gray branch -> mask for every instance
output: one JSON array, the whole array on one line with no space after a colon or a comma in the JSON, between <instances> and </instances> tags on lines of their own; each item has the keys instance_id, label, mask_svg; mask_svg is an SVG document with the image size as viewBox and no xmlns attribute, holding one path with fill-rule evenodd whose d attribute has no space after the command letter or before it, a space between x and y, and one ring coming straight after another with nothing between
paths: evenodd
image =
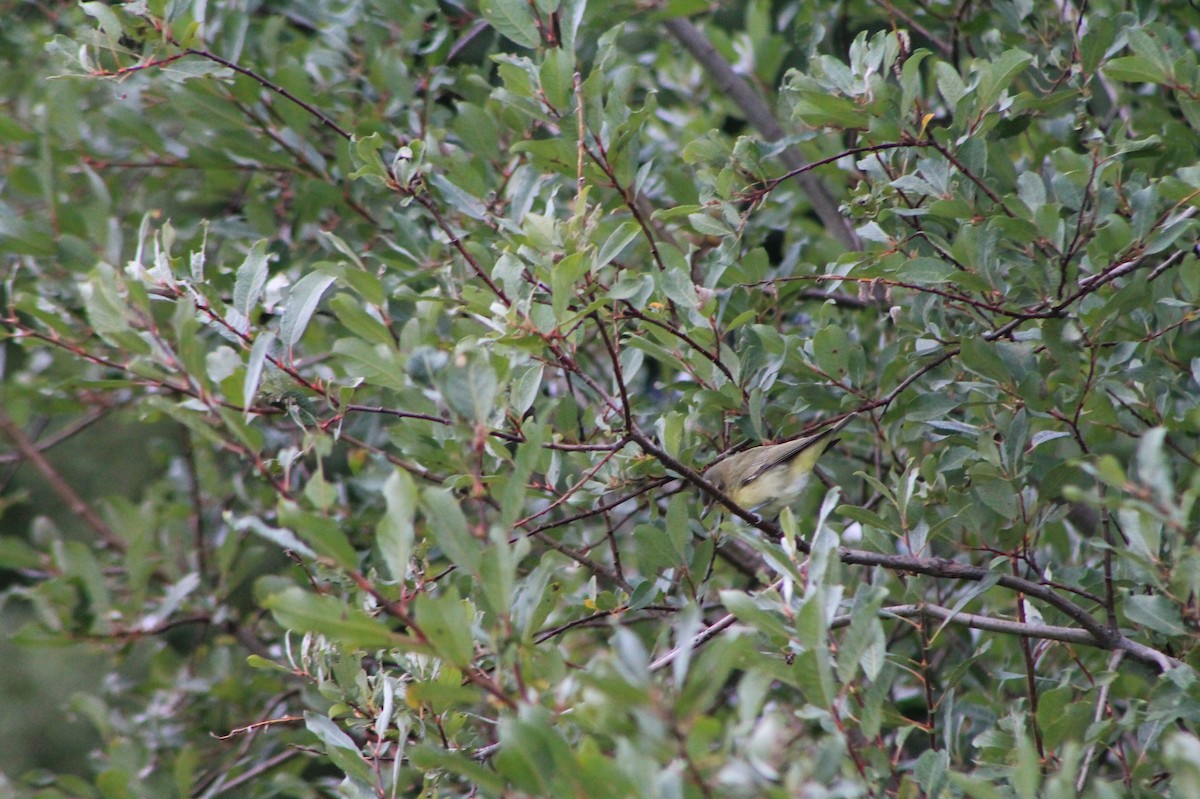
<instances>
[{"instance_id":1,"label":"gray branch","mask_svg":"<svg viewBox=\"0 0 1200 799\"><path fill-rule=\"evenodd\" d=\"M710 75L720 92L731 99L768 142L775 142L784 138L786 133L763 97L746 81L738 75L698 28L685 18L674 18L664 21L665 27L692 55ZM795 175L807 195L815 212L830 233L851 250L861 250L861 244L849 220L838 211L838 204L815 175L806 172ZM788 169L793 171L801 169L808 163L796 147L790 145L783 150L781 157Z\"/></svg>"}]
</instances>

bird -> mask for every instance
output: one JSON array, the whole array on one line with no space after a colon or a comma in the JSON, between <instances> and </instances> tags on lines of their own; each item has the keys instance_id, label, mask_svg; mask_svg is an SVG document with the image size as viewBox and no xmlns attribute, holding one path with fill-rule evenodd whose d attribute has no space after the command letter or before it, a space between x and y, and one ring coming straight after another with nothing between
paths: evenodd
<instances>
[{"instance_id":1,"label":"bird","mask_svg":"<svg viewBox=\"0 0 1200 799\"><path fill-rule=\"evenodd\" d=\"M812 471L821 455L837 441L831 437L846 426L857 414L851 413L833 425L815 434L782 443L757 446L731 456L710 467L704 476L731 500L744 508L770 515L776 515L801 497L810 479Z\"/></svg>"}]
</instances>

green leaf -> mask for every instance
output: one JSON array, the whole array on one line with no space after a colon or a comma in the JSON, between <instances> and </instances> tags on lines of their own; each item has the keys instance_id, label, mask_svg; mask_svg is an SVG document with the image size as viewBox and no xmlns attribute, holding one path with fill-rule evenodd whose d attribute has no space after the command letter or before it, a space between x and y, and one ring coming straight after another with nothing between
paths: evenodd
<instances>
[{"instance_id":1,"label":"green leaf","mask_svg":"<svg viewBox=\"0 0 1200 799\"><path fill-rule=\"evenodd\" d=\"M563 49L570 53L574 54L576 50L576 37L583 20L587 4L586 0L560 0L556 4L559 9L559 29L563 45Z\"/></svg>"},{"instance_id":2,"label":"green leaf","mask_svg":"<svg viewBox=\"0 0 1200 799\"><path fill-rule=\"evenodd\" d=\"M385 142L379 133L373 133L365 137L355 137L353 141L354 164L358 168L349 176L353 181L364 177L369 182L379 186L386 185L391 178L380 155Z\"/></svg>"},{"instance_id":3,"label":"green leaf","mask_svg":"<svg viewBox=\"0 0 1200 799\"><path fill-rule=\"evenodd\" d=\"M502 795L505 791L505 781L489 767L476 762L467 754L460 751L448 751L439 745L418 745L410 748L407 753L413 766L425 772L442 771L455 775L496 795Z\"/></svg>"},{"instance_id":4,"label":"green leaf","mask_svg":"<svg viewBox=\"0 0 1200 799\"><path fill-rule=\"evenodd\" d=\"M1166 74L1161 68L1149 60L1140 56L1128 56L1113 59L1102 65L1101 70L1107 77L1119 81L1160 84L1166 82Z\"/></svg>"},{"instance_id":5,"label":"green leaf","mask_svg":"<svg viewBox=\"0 0 1200 799\"><path fill-rule=\"evenodd\" d=\"M552 267L551 278L551 300L556 318L565 321L568 317L569 306L576 300L577 293L576 283L593 269L589 255L582 252L576 252L562 259Z\"/></svg>"},{"instance_id":6,"label":"green leaf","mask_svg":"<svg viewBox=\"0 0 1200 799\"><path fill-rule=\"evenodd\" d=\"M1168 636L1176 636L1188 634L1188 629L1184 624L1179 606L1162 595L1131 594L1127 596L1122 607L1127 618L1132 622Z\"/></svg>"},{"instance_id":7,"label":"green leaf","mask_svg":"<svg viewBox=\"0 0 1200 799\"><path fill-rule=\"evenodd\" d=\"M508 540L508 527L493 526L489 533L488 556L481 560L479 586L484 610L498 618L509 619L516 592L515 587L519 578L518 569L521 560L528 553L531 546L527 538L517 537L511 544Z\"/></svg>"},{"instance_id":8,"label":"green leaf","mask_svg":"<svg viewBox=\"0 0 1200 799\"><path fill-rule=\"evenodd\" d=\"M913 773L925 796L939 796L943 794L949 768L949 756L947 752L928 750L921 754L913 765Z\"/></svg>"},{"instance_id":9,"label":"green leaf","mask_svg":"<svg viewBox=\"0 0 1200 799\"><path fill-rule=\"evenodd\" d=\"M250 531L284 549L293 551L302 556L316 559L317 553L291 531L283 528L272 527L266 524L260 519L254 516L234 520L232 524L233 529L239 532Z\"/></svg>"},{"instance_id":10,"label":"green leaf","mask_svg":"<svg viewBox=\"0 0 1200 799\"><path fill-rule=\"evenodd\" d=\"M370 344L394 345L394 339L390 330L383 322L364 308L360 300L347 293L339 293L330 299L329 306L338 320L352 334Z\"/></svg>"},{"instance_id":11,"label":"green leaf","mask_svg":"<svg viewBox=\"0 0 1200 799\"><path fill-rule=\"evenodd\" d=\"M1168 75L1172 72L1173 58L1166 51L1165 44L1155 32L1144 27L1132 27L1126 31L1126 38L1130 47L1135 54L1144 58Z\"/></svg>"},{"instance_id":12,"label":"green leaf","mask_svg":"<svg viewBox=\"0 0 1200 799\"><path fill-rule=\"evenodd\" d=\"M506 716L501 719L499 733L501 747L495 758L496 769L524 792L539 796L584 796L589 795L578 788L578 770L571 748L559 729L551 721L547 709L525 705L518 717Z\"/></svg>"},{"instance_id":13,"label":"green leaf","mask_svg":"<svg viewBox=\"0 0 1200 799\"><path fill-rule=\"evenodd\" d=\"M336 597L317 595L294 586L266 596L262 604L283 628L320 634L349 649L380 649L399 645L403 640L380 622Z\"/></svg>"},{"instance_id":14,"label":"green leaf","mask_svg":"<svg viewBox=\"0 0 1200 799\"><path fill-rule=\"evenodd\" d=\"M1037 719L1043 735L1044 744L1057 748L1067 741L1086 741L1088 729L1092 722L1092 718L1088 709L1077 702L1074 688L1067 686L1060 686L1041 693L1038 700Z\"/></svg>"},{"instance_id":15,"label":"green leaf","mask_svg":"<svg viewBox=\"0 0 1200 799\"><path fill-rule=\"evenodd\" d=\"M946 419L951 417L953 411L963 404L959 398L943 394L931 393L925 393L913 398L912 403L905 407L905 420L912 422L921 422Z\"/></svg>"},{"instance_id":16,"label":"green leaf","mask_svg":"<svg viewBox=\"0 0 1200 799\"><path fill-rule=\"evenodd\" d=\"M501 526L506 529L511 527L521 513L527 493L529 480L542 455L542 447L549 434L549 426L537 424L528 424L523 427L526 441L518 445L512 469L505 477L503 489L500 494Z\"/></svg>"},{"instance_id":17,"label":"green leaf","mask_svg":"<svg viewBox=\"0 0 1200 799\"><path fill-rule=\"evenodd\" d=\"M1164 446L1166 438L1166 429L1162 427L1154 427L1144 433L1138 443L1137 454L1138 477L1141 482L1150 488L1163 506L1170 507L1174 505L1174 487L1171 467L1166 457Z\"/></svg>"},{"instance_id":18,"label":"green leaf","mask_svg":"<svg viewBox=\"0 0 1200 799\"><path fill-rule=\"evenodd\" d=\"M815 92L806 92L794 103L792 116L793 120L804 125L814 127L830 126L843 129L865 128L869 127L870 116L853 101L843 97Z\"/></svg>"},{"instance_id":19,"label":"green leaf","mask_svg":"<svg viewBox=\"0 0 1200 799\"><path fill-rule=\"evenodd\" d=\"M627 300L636 307L643 307L654 292L655 288L654 276L647 274L637 274L629 272L624 272L609 293L609 297L614 300Z\"/></svg>"},{"instance_id":20,"label":"green leaf","mask_svg":"<svg viewBox=\"0 0 1200 799\"><path fill-rule=\"evenodd\" d=\"M1097 69L1115 38L1115 25L1111 19L1101 16L1095 16L1089 21L1088 28L1081 40L1080 46L1082 67L1086 73L1091 74Z\"/></svg>"},{"instance_id":21,"label":"green leaf","mask_svg":"<svg viewBox=\"0 0 1200 799\"><path fill-rule=\"evenodd\" d=\"M279 523L283 526L291 529L317 553L331 559L342 568L353 569L357 567L357 554L337 521L331 518L316 515L302 510L293 502L283 499L278 506Z\"/></svg>"},{"instance_id":22,"label":"green leaf","mask_svg":"<svg viewBox=\"0 0 1200 799\"><path fill-rule=\"evenodd\" d=\"M446 554L453 563L465 568L472 574L478 574L481 555L481 544L469 531L467 520L457 500L451 492L435 488L427 488L422 493L420 505L424 517L428 535Z\"/></svg>"},{"instance_id":23,"label":"green leaf","mask_svg":"<svg viewBox=\"0 0 1200 799\"><path fill-rule=\"evenodd\" d=\"M1017 741L1015 763L1011 766L1012 785L1020 799L1037 799L1042 774L1036 749L1028 735L1021 734Z\"/></svg>"},{"instance_id":24,"label":"green leaf","mask_svg":"<svg viewBox=\"0 0 1200 799\"><path fill-rule=\"evenodd\" d=\"M1005 799L1010 795L995 786L985 778L960 772L950 771L946 775L950 784L962 791L964 795L973 799Z\"/></svg>"},{"instance_id":25,"label":"green leaf","mask_svg":"<svg viewBox=\"0 0 1200 799\"><path fill-rule=\"evenodd\" d=\"M764 609L755 598L744 592L733 590L720 591L721 604L741 622L750 626L772 639L777 643L789 640L791 636L790 632L779 616Z\"/></svg>"},{"instance_id":26,"label":"green leaf","mask_svg":"<svg viewBox=\"0 0 1200 799\"><path fill-rule=\"evenodd\" d=\"M458 357L445 370L442 376L441 386L446 402L454 412L473 422L486 423L493 413L498 387L496 375L487 356L481 352L472 352Z\"/></svg>"},{"instance_id":27,"label":"green leaf","mask_svg":"<svg viewBox=\"0 0 1200 799\"><path fill-rule=\"evenodd\" d=\"M886 639L883 626L877 614L888 594L884 587L862 584L856 592L853 606L850 612L851 622L838 653L837 668L839 678L845 683L853 679L860 667L868 679L875 680L885 661L886 651Z\"/></svg>"},{"instance_id":28,"label":"green leaf","mask_svg":"<svg viewBox=\"0 0 1200 799\"><path fill-rule=\"evenodd\" d=\"M924 48L920 48L912 52L905 61L901 70L901 76L900 80L902 91L900 106L901 112L909 115L921 88L921 75L920 66L924 59L931 55L930 51Z\"/></svg>"},{"instance_id":29,"label":"green leaf","mask_svg":"<svg viewBox=\"0 0 1200 799\"><path fill-rule=\"evenodd\" d=\"M990 64L980 80L978 91L980 109L987 109L994 105L1001 95L1028 66L1034 60L1032 55L1020 49L1010 49Z\"/></svg>"},{"instance_id":30,"label":"green leaf","mask_svg":"<svg viewBox=\"0 0 1200 799\"><path fill-rule=\"evenodd\" d=\"M253 244L237 271L233 293L233 307L247 323L265 287L268 275L268 265L270 257L267 251L268 242L263 238ZM241 331L247 332L248 328Z\"/></svg>"},{"instance_id":31,"label":"green leaf","mask_svg":"<svg viewBox=\"0 0 1200 799\"><path fill-rule=\"evenodd\" d=\"M122 339L115 338L118 334L129 333L132 329L127 317L128 311L127 305L118 288L116 274L112 267L102 262L89 274L89 281L81 286L87 312L88 319L96 333L116 346L120 346Z\"/></svg>"},{"instance_id":32,"label":"green leaf","mask_svg":"<svg viewBox=\"0 0 1200 799\"><path fill-rule=\"evenodd\" d=\"M639 568L645 573L652 574L678 566L677 554L664 529L658 525L650 524L641 524L633 529L633 538L638 558Z\"/></svg>"},{"instance_id":33,"label":"green leaf","mask_svg":"<svg viewBox=\"0 0 1200 799\"><path fill-rule=\"evenodd\" d=\"M1046 193L1045 184L1041 176L1033 172L1025 172L1020 175L1017 180L1019 196L1021 200L1034 215L1046 204Z\"/></svg>"},{"instance_id":34,"label":"green leaf","mask_svg":"<svg viewBox=\"0 0 1200 799\"><path fill-rule=\"evenodd\" d=\"M103 33L109 48L116 49L123 32L123 28L118 18L109 5L101 2L81 2L79 6L87 15L95 18L99 27Z\"/></svg>"},{"instance_id":35,"label":"green leaf","mask_svg":"<svg viewBox=\"0 0 1200 799\"><path fill-rule=\"evenodd\" d=\"M643 580L635 586L627 604L627 610L632 611L639 610L651 603L659 593L653 580Z\"/></svg>"},{"instance_id":36,"label":"green leaf","mask_svg":"<svg viewBox=\"0 0 1200 799\"><path fill-rule=\"evenodd\" d=\"M145 614L138 624L142 630L153 631L169 620L176 613L187 597L194 593L200 584L200 575L195 572L189 572L168 588L162 599L152 611Z\"/></svg>"},{"instance_id":37,"label":"green leaf","mask_svg":"<svg viewBox=\"0 0 1200 799\"><path fill-rule=\"evenodd\" d=\"M331 245L339 252L348 257L358 270L365 270L366 267L358 253L343 239L330 231L320 230L317 233L321 239ZM383 297L376 297L374 301L381 301Z\"/></svg>"},{"instance_id":38,"label":"green leaf","mask_svg":"<svg viewBox=\"0 0 1200 799\"><path fill-rule=\"evenodd\" d=\"M857 506L847 505L842 505L837 508L837 513L846 518L857 522L865 526L873 527L879 530L884 530L889 529L888 523L879 515L869 510Z\"/></svg>"},{"instance_id":39,"label":"green leaf","mask_svg":"<svg viewBox=\"0 0 1200 799\"><path fill-rule=\"evenodd\" d=\"M1018 384L1035 371L1036 367L1034 348L1027 343L1017 342L999 341L993 345L1012 381Z\"/></svg>"},{"instance_id":40,"label":"green leaf","mask_svg":"<svg viewBox=\"0 0 1200 799\"><path fill-rule=\"evenodd\" d=\"M937 61L934 66L934 71L936 76L938 88L948 104L953 107L967 94L967 88L958 72L949 64L943 61Z\"/></svg>"},{"instance_id":41,"label":"green leaf","mask_svg":"<svg viewBox=\"0 0 1200 799\"><path fill-rule=\"evenodd\" d=\"M1164 759L1171 775L1171 791L1176 796L1200 796L1200 740L1194 732L1182 730L1174 730L1166 738L1163 748Z\"/></svg>"},{"instance_id":42,"label":"green leaf","mask_svg":"<svg viewBox=\"0 0 1200 799\"><path fill-rule=\"evenodd\" d=\"M961 352L961 359L964 366L985 378L1007 383L1010 377L1007 366L1001 357L995 345L981 340L976 337L965 338L960 342Z\"/></svg>"},{"instance_id":43,"label":"green leaf","mask_svg":"<svg viewBox=\"0 0 1200 799\"><path fill-rule=\"evenodd\" d=\"M830 653L827 647L805 648L800 654L795 656L790 677L802 692L806 703L822 709L829 709L835 687Z\"/></svg>"},{"instance_id":44,"label":"green leaf","mask_svg":"<svg viewBox=\"0 0 1200 799\"><path fill-rule=\"evenodd\" d=\"M405 379L404 365L394 347L386 344L372 345L365 341L355 338L343 338L333 344L333 353L344 356L339 362L340 368L352 376L362 378L370 384L404 392L409 387Z\"/></svg>"},{"instance_id":45,"label":"green leaf","mask_svg":"<svg viewBox=\"0 0 1200 799\"><path fill-rule=\"evenodd\" d=\"M995 473L989 464L981 463L972 469L971 485L974 495L979 498L983 505L991 509L1004 519L1014 518L1019 510L1018 497L1011 483Z\"/></svg>"},{"instance_id":46,"label":"green leaf","mask_svg":"<svg viewBox=\"0 0 1200 799\"><path fill-rule=\"evenodd\" d=\"M464 671L441 659L439 667L429 680L417 680L407 685L405 699L407 703L410 699L413 705L422 705L437 713L458 708L468 708L480 699L481 689L465 681L462 675Z\"/></svg>"},{"instance_id":47,"label":"green leaf","mask_svg":"<svg viewBox=\"0 0 1200 799\"><path fill-rule=\"evenodd\" d=\"M417 504L417 487L408 472L398 468L393 470L383 484L382 491L385 502L385 511L376 527L376 545L393 580L403 583L406 578L414 536L414 520Z\"/></svg>"},{"instance_id":48,"label":"green leaf","mask_svg":"<svg viewBox=\"0 0 1200 799\"><path fill-rule=\"evenodd\" d=\"M101 622L107 615L112 604L111 596L99 561L89 547L80 542L72 541L56 541L53 546L54 562L57 568L80 591L79 604L70 609L82 633L100 629Z\"/></svg>"},{"instance_id":49,"label":"green leaf","mask_svg":"<svg viewBox=\"0 0 1200 799\"><path fill-rule=\"evenodd\" d=\"M429 177L429 181L439 190L450 206L471 219L482 220L488 218L489 214L486 206L479 200L441 174L434 174Z\"/></svg>"},{"instance_id":50,"label":"green leaf","mask_svg":"<svg viewBox=\"0 0 1200 799\"><path fill-rule=\"evenodd\" d=\"M722 220L705 213L689 214L688 219L694 229L700 234L721 237L734 235L736 231Z\"/></svg>"},{"instance_id":51,"label":"green leaf","mask_svg":"<svg viewBox=\"0 0 1200 799\"><path fill-rule=\"evenodd\" d=\"M280 335L287 348L289 359L295 345L301 338L324 292L336 280L334 276L317 272L311 272L299 280L292 288L280 324Z\"/></svg>"},{"instance_id":52,"label":"green leaf","mask_svg":"<svg viewBox=\"0 0 1200 799\"><path fill-rule=\"evenodd\" d=\"M484 0L480 5L480 13L495 30L519 46L531 49L537 49L541 43L533 14L526 0Z\"/></svg>"},{"instance_id":53,"label":"green leaf","mask_svg":"<svg viewBox=\"0 0 1200 799\"><path fill-rule=\"evenodd\" d=\"M243 392L242 399L247 417L254 404L267 362L267 358L275 341L275 333L268 331L263 331L256 337L252 346L247 360L245 376L243 382Z\"/></svg>"},{"instance_id":54,"label":"green leaf","mask_svg":"<svg viewBox=\"0 0 1200 799\"><path fill-rule=\"evenodd\" d=\"M539 71L540 82L543 92L552 106L561 111L566 111L571 101L574 76L574 64L569 53L561 47L545 50L544 60Z\"/></svg>"},{"instance_id":55,"label":"green leaf","mask_svg":"<svg viewBox=\"0 0 1200 799\"><path fill-rule=\"evenodd\" d=\"M852 345L844 329L839 325L829 325L819 330L812 338L813 357L819 368L834 379L840 379L847 376L850 362Z\"/></svg>"},{"instance_id":56,"label":"green leaf","mask_svg":"<svg viewBox=\"0 0 1200 799\"><path fill-rule=\"evenodd\" d=\"M414 604L415 622L436 656L440 657L464 669L471 667L474 653L474 642L472 634L475 612L472 603L468 600L460 599L456 591L452 589L444 595L435 597L427 593L420 594Z\"/></svg>"},{"instance_id":57,"label":"green leaf","mask_svg":"<svg viewBox=\"0 0 1200 799\"><path fill-rule=\"evenodd\" d=\"M895 270L897 277L907 282L930 285L947 282L959 272L954 265L943 260L926 257L918 257L904 262L899 269Z\"/></svg>"},{"instance_id":58,"label":"green leaf","mask_svg":"<svg viewBox=\"0 0 1200 799\"><path fill-rule=\"evenodd\" d=\"M689 545L691 538L690 527L692 504L690 497L682 494L678 494L669 501L665 522L665 531L672 548L676 562L686 562L689 551Z\"/></svg>"},{"instance_id":59,"label":"green leaf","mask_svg":"<svg viewBox=\"0 0 1200 799\"><path fill-rule=\"evenodd\" d=\"M512 413L519 418L524 416L533 405L541 389L544 370L544 364L534 364L525 369L513 384L512 395L510 403Z\"/></svg>"},{"instance_id":60,"label":"green leaf","mask_svg":"<svg viewBox=\"0 0 1200 799\"><path fill-rule=\"evenodd\" d=\"M250 655L246 657L246 663L251 669L275 671L287 674L291 674L291 669L286 666L258 655Z\"/></svg>"},{"instance_id":61,"label":"green leaf","mask_svg":"<svg viewBox=\"0 0 1200 799\"><path fill-rule=\"evenodd\" d=\"M640 225L633 221L625 221L611 234L607 238L600 248L592 268L597 270L605 266L622 253L624 249L641 235L642 231ZM624 280L625 275L621 275Z\"/></svg>"},{"instance_id":62,"label":"green leaf","mask_svg":"<svg viewBox=\"0 0 1200 799\"><path fill-rule=\"evenodd\" d=\"M366 785L375 784L375 779L367 759L350 737L329 718L310 712L304 712L305 727L324 744L326 753L337 767L341 769L347 776Z\"/></svg>"},{"instance_id":63,"label":"green leaf","mask_svg":"<svg viewBox=\"0 0 1200 799\"><path fill-rule=\"evenodd\" d=\"M561 588L560 584L551 580L556 572L554 562L544 558L538 565L534 567L517 588L517 596L511 604L511 612L514 625L520 632L524 640L529 641L545 621L550 613L556 609Z\"/></svg>"},{"instance_id":64,"label":"green leaf","mask_svg":"<svg viewBox=\"0 0 1200 799\"><path fill-rule=\"evenodd\" d=\"M35 568L42 563L40 551L16 536L0 536L0 568L11 571Z\"/></svg>"}]
</instances>

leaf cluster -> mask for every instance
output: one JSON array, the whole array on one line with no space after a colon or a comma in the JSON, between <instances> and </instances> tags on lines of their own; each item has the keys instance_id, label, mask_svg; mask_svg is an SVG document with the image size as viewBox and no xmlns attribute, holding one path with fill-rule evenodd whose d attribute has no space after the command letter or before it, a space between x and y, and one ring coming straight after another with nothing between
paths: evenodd
<instances>
[{"instance_id":1,"label":"leaf cluster","mask_svg":"<svg viewBox=\"0 0 1200 799\"><path fill-rule=\"evenodd\" d=\"M17 640L31 646L86 643L111 654L111 681L71 701L102 740L83 773L31 772L22 783L42 796L1018 796L1189 796L1200 787L1198 651L1200 268L1196 259L1200 72L1185 30L1200 23L1186 3L990 4L848 3L589 4L582 0L487 0L478 4L374 1L274 6L94 2L4 33L6 59L33 58L38 68L5 72L14 112L0 127L6 158L0 224L5 334L0 426L11 460L49 485L71 516L46 515L0 540L6 605L31 615ZM729 504L702 475L723 454L751 443L788 440L854 412L808 496L773 521ZM89 424L124 420L172 435L131 435L123 453L74 452L101 472L144 457L161 466L135 493L82 496L44 452Z\"/></svg>"}]
</instances>

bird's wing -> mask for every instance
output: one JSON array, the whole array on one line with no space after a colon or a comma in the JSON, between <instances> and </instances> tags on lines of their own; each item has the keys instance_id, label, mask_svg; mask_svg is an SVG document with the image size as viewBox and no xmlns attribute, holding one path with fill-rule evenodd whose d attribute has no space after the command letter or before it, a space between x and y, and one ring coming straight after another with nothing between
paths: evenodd
<instances>
[{"instance_id":1,"label":"bird's wing","mask_svg":"<svg viewBox=\"0 0 1200 799\"><path fill-rule=\"evenodd\" d=\"M776 466L787 463L804 451L828 436L828 431L811 436L798 439L780 447L768 458L758 465L744 482L750 482Z\"/></svg>"},{"instance_id":2,"label":"bird's wing","mask_svg":"<svg viewBox=\"0 0 1200 799\"><path fill-rule=\"evenodd\" d=\"M802 452L828 438L845 427L857 415L852 413L834 425L813 435L796 439L788 444L782 445L768 458L754 468L742 482L744 485L759 477L765 472L774 467L792 460Z\"/></svg>"}]
</instances>

